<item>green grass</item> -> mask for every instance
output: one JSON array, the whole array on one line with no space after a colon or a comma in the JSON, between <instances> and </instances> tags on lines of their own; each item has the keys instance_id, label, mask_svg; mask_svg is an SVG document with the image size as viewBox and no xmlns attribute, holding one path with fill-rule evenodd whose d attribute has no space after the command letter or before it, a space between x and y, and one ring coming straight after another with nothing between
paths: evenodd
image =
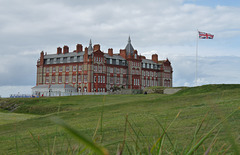
<instances>
[{"instance_id":1,"label":"green grass","mask_svg":"<svg viewBox=\"0 0 240 155\"><path fill-rule=\"evenodd\" d=\"M173 95L154 94L142 95L123 95L58 97L27 99L0 99L1 110L0 115L0 154L77 154L77 152L91 153L90 149L85 149L85 145L79 145L78 141L66 132L59 126L50 119L57 117L65 122L68 126L107 149L110 154L116 154L117 150L121 150L123 144L123 154L127 154L137 152L146 152L151 149L162 135L160 151L161 150L163 155L171 152L175 149L180 154L185 152L190 145L194 145L201 137L205 135L217 124L223 120L231 113L240 107L240 85L208 85L200 87L186 88ZM209 147L212 154L217 153L221 154L225 151L230 154L239 149L237 146L240 145L240 113L238 110L234 115L230 117L223 123L218 126L209 137L198 149L196 154L203 154ZM17 108L12 112L6 112L9 108L9 104ZM195 135L197 127L201 122L205 118L199 131ZM163 134L163 129L167 129L167 134ZM195 143L190 143L195 136ZM179 116L173 121L179 112ZM215 141L213 146L210 144ZM126 124L126 115L128 116ZM167 128L171 123L171 127ZM218 136L214 137L218 132Z\"/></svg>"}]
</instances>

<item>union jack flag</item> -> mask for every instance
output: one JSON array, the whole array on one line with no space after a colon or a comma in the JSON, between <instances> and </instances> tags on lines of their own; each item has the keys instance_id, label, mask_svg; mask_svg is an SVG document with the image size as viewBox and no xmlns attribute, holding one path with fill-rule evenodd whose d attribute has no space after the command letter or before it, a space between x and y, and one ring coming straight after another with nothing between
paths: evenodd
<instances>
[{"instance_id":1,"label":"union jack flag","mask_svg":"<svg viewBox=\"0 0 240 155\"><path fill-rule=\"evenodd\" d=\"M214 35L213 35L209 33L202 32L198 31L199 33L199 39L213 39Z\"/></svg>"}]
</instances>

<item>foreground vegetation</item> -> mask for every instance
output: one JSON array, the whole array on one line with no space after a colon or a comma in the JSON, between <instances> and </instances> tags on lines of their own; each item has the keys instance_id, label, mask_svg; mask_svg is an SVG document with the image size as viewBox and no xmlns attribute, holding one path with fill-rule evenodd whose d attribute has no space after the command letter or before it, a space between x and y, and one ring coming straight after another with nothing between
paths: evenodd
<instances>
[{"instance_id":1,"label":"foreground vegetation","mask_svg":"<svg viewBox=\"0 0 240 155\"><path fill-rule=\"evenodd\" d=\"M85 147L84 142L79 143L78 139L66 132L62 129L68 127L83 136L97 143L99 147L102 146L108 150L109 154L136 154L140 153L145 154L178 154L185 154L198 143L212 129L206 140L197 149L196 154L203 154L204 152L212 154L233 154L239 152L240 138L240 111L235 111L240 107L240 85L208 85L204 86L191 88L185 88L181 91L173 95L154 94L142 95L82 96L61 97L26 99L0 99L0 154L77 154L82 153L86 154L91 153L91 149ZM224 119L234 111L236 112L223 122ZM221 123L213 129L220 121Z\"/></svg>"}]
</instances>

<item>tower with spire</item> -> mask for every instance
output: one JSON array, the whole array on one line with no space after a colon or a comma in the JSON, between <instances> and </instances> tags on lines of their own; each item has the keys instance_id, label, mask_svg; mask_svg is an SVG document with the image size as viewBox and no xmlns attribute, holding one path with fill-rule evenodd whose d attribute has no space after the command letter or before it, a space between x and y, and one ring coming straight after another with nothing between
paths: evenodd
<instances>
[{"instance_id":1,"label":"tower with spire","mask_svg":"<svg viewBox=\"0 0 240 155\"><path fill-rule=\"evenodd\" d=\"M90 38L88 49L88 54L91 54L93 52L92 41Z\"/></svg>"},{"instance_id":2,"label":"tower with spire","mask_svg":"<svg viewBox=\"0 0 240 155\"><path fill-rule=\"evenodd\" d=\"M131 43L131 39L129 35L128 39L128 43L125 48L127 55L133 55L134 51L134 49Z\"/></svg>"}]
</instances>

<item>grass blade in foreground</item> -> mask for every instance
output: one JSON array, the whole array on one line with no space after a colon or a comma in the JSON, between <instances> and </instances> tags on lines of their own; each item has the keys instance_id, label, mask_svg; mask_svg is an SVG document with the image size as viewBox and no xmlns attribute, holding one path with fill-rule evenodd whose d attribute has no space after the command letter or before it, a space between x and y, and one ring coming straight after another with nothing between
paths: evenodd
<instances>
[{"instance_id":1,"label":"grass blade in foreground","mask_svg":"<svg viewBox=\"0 0 240 155\"><path fill-rule=\"evenodd\" d=\"M197 150L200 145L209 137L214 130L215 128L216 130L216 126L217 127L225 121L230 117L236 112L240 109L240 106L238 109L234 111L230 114L223 120L214 126L202 139L199 139L201 140L188 151L187 155L192 155L193 154L195 150Z\"/></svg>"},{"instance_id":2,"label":"grass blade in foreground","mask_svg":"<svg viewBox=\"0 0 240 155\"><path fill-rule=\"evenodd\" d=\"M90 140L88 140L85 136L81 135L78 131L72 128L66 124L61 120L56 118L54 118L51 120L65 129L65 130L81 143L85 144L87 146L93 151L97 154L102 155L107 155L109 154L107 150L106 149L95 144Z\"/></svg>"}]
</instances>

